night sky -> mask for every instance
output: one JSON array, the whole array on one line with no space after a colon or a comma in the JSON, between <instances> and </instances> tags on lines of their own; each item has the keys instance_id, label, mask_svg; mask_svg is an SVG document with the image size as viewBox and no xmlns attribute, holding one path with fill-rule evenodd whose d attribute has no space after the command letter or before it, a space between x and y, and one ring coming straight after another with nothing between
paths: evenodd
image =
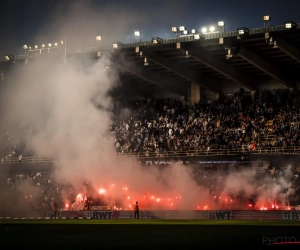
<instances>
[{"instance_id":1,"label":"night sky","mask_svg":"<svg viewBox=\"0 0 300 250\"><path fill-rule=\"evenodd\" d=\"M101 44L109 45L117 40L124 43L135 42L134 31L139 30L142 35L142 40L149 40L153 37L170 38L174 37L171 31L171 26L186 26L187 30L196 29L200 30L204 26L216 25L218 21L224 21L226 25L226 31L234 31L239 27L258 28L263 27L262 15L268 15L272 17L271 25L279 25L289 21L300 22L300 1L294 0L212 0L208 1L198 0L153 0L149 1L143 0L35 0L2 0L0 7L1 16L0 55L15 54L23 54L22 44L32 45L53 42L68 39L68 49L88 47L97 45L95 37L100 34L102 38Z\"/></svg>"}]
</instances>

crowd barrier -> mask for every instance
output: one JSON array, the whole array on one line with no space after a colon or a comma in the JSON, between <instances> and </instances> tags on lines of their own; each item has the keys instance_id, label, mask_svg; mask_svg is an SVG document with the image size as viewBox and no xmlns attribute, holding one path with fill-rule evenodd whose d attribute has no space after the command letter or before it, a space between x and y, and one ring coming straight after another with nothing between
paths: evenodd
<instances>
[{"instance_id":1,"label":"crowd barrier","mask_svg":"<svg viewBox=\"0 0 300 250\"><path fill-rule=\"evenodd\" d=\"M267 211L255 210L215 210L211 211L205 210L197 210L193 211L189 210L184 211L172 210L162 210L158 211L154 210L147 210L143 211L140 211L139 219L155 219L178 220L300 220L300 211L294 210L271 210ZM59 218L69 218L102 219L134 219L134 211L118 211L102 210L94 211L88 210L90 211L63 211L59 212ZM51 211L44 211L42 217L50 217L54 214Z\"/></svg>"},{"instance_id":2,"label":"crowd barrier","mask_svg":"<svg viewBox=\"0 0 300 250\"><path fill-rule=\"evenodd\" d=\"M208 150L202 150L180 151L170 151L163 153L157 153L153 152L145 153L120 153L115 156L121 158L125 157L148 158L159 158L166 157L171 158L182 157L205 156L229 156L248 155L246 154L253 155L300 155L300 147L274 147L270 148L269 146L264 148L259 148L255 150L236 149ZM21 160L15 157L8 158L2 158L0 163L4 164L21 163L49 163L54 162L60 160L54 157L22 157Z\"/></svg>"}]
</instances>

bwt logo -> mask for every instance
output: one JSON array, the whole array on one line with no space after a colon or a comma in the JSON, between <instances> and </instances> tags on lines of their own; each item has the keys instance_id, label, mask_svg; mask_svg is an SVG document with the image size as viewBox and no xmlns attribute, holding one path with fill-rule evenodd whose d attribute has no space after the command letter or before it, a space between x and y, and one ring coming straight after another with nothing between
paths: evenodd
<instances>
[{"instance_id":1,"label":"bwt logo","mask_svg":"<svg viewBox=\"0 0 300 250\"><path fill-rule=\"evenodd\" d=\"M232 215L232 211L206 211L208 212L204 211L206 212L201 212L201 219L208 219L225 220L231 220Z\"/></svg>"},{"instance_id":2,"label":"bwt logo","mask_svg":"<svg viewBox=\"0 0 300 250\"><path fill-rule=\"evenodd\" d=\"M300 213L298 211L294 211L290 212L284 211L282 214L282 219L285 220L299 220L300 218Z\"/></svg>"},{"instance_id":3,"label":"bwt logo","mask_svg":"<svg viewBox=\"0 0 300 250\"><path fill-rule=\"evenodd\" d=\"M262 244L264 245L268 245L285 244L300 244L296 237L292 236L293 237L285 236L279 236L275 237L263 237L262 240Z\"/></svg>"},{"instance_id":4,"label":"bwt logo","mask_svg":"<svg viewBox=\"0 0 300 250\"><path fill-rule=\"evenodd\" d=\"M93 212L93 217L91 218L96 219L111 219L112 217L112 212L110 211L106 212Z\"/></svg>"}]
</instances>

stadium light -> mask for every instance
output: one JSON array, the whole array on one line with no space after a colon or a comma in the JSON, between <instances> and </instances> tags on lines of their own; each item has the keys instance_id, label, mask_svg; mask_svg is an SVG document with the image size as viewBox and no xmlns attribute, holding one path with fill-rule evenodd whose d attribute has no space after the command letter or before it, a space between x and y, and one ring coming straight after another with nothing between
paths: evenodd
<instances>
[{"instance_id":1,"label":"stadium light","mask_svg":"<svg viewBox=\"0 0 300 250\"><path fill-rule=\"evenodd\" d=\"M38 49L38 45L35 45L35 49Z\"/></svg>"},{"instance_id":2,"label":"stadium light","mask_svg":"<svg viewBox=\"0 0 300 250\"><path fill-rule=\"evenodd\" d=\"M187 35L188 33L187 29L186 31L185 29L183 32L184 35Z\"/></svg>"},{"instance_id":3,"label":"stadium light","mask_svg":"<svg viewBox=\"0 0 300 250\"><path fill-rule=\"evenodd\" d=\"M158 44L163 43L163 39L162 39L158 37L152 37L151 39L151 43L154 44Z\"/></svg>"},{"instance_id":4,"label":"stadium light","mask_svg":"<svg viewBox=\"0 0 300 250\"><path fill-rule=\"evenodd\" d=\"M195 34L197 31L194 29L192 29L191 32L193 34Z\"/></svg>"},{"instance_id":5,"label":"stadium light","mask_svg":"<svg viewBox=\"0 0 300 250\"><path fill-rule=\"evenodd\" d=\"M202 33L206 33L207 32L207 28L205 27L204 27L201 29Z\"/></svg>"},{"instance_id":6,"label":"stadium light","mask_svg":"<svg viewBox=\"0 0 300 250\"><path fill-rule=\"evenodd\" d=\"M58 45L58 43L54 43L54 46L57 47Z\"/></svg>"},{"instance_id":7,"label":"stadium light","mask_svg":"<svg viewBox=\"0 0 300 250\"><path fill-rule=\"evenodd\" d=\"M49 42L48 47L51 47L53 45L50 43Z\"/></svg>"},{"instance_id":8,"label":"stadium light","mask_svg":"<svg viewBox=\"0 0 300 250\"><path fill-rule=\"evenodd\" d=\"M218 26L219 32L224 33L225 31L225 22L223 21L218 21Z\"/></svg>"},{"instance_id":9,"label":"stadium light","mask_svg":"<svg viewBox=\"0 0 300 250\"><path fill-rule=\"evenodd\" d=\"M264 17L263 15L264 26L265 28L269 28L270 26L271 17L269 15L265 15Z\"/></svg>"},{"instance_id":10,"label":"stadium light","mask_svg":"<svg viewBox=\"0 0 300 250\"><path fill-rule=\"evenodd\" d=\"M218 27L224 27L225 25L224 21L219 21L218 23Z\"/></svg>"},{"instance_id":11,"label":"stadium light","mask_svg":"<svg viewBox=\"0 0 300 250\"><path fill-rule=\"evenodd\" d=\"M42 44L42 48L45 48L45 44Z\"/></svg>"},{"instance_id":12,"label":"stadium light","mask_svg":"<svg viewBox=\"0 0 300 250\"><path fill-rule=\"evenodd\" d=\"M26 49L24 50L28 49L28 46L26 45L21 46L24 48L22 49Z\"/></svg>"},{"instance_id":13,"label":"stadium light","mask_svg":"<svg viewBox=\"0 0 300 250\"><path fill-rule=\"evenodd\" d=\"M178 31L177 27L172 27L171 30L173 33L177 33Z\"/></svg>"},{"instance_id":14,"label":"stadium light","mask_svg":"<svg viewBox=\"0 0 300 250\"><path fill-rule=\"evenodd\" d=\"M245 36L249 34L249 32L250 32L248 28L244 27L241 27L237 29L237 39L240 39Z\"/></svg>"},{"instance_id":15,"label":"stadium light","mask_svg":"<svg viewBox=\"0 0 300 250\"><path fill-rule=\"evenodd\" d=\"M136 39L137 42L139 40L140 43L141 41L141 33L139 31L135 31L134 34L134 35Z\"/></svg>"},{"instance_id":16,"label":"stadium light","mask_svg":"<svg viewBox=\"0 0 300 250\"><path fill-rule=\"evenodd\" d=\"M179 29L180 32L183 32L185 30L185 26L180 26Z\"/></svg>"},{"instance_id":17,"label":"stadium light","mask_svg":"<svg viewBox=\"0 0 300 250\"><path fill-rule=\"evenodd\" d=\"M96 41L101 41L101 36L96 36Z\"/></svg>"},{"instance_id":18,"label":"stadium light","mask_svg":"<svg viewBox=\"0 0 300 250\"><path fill-rule=\"evenodd\" d=\"M5 61L9 61L9 56L4 56Z\"/></svg>"},{"instance_id":19,"label":"stadium light","mask_svg":"<svg viewBox=\"0 0 300 250\"><path fill-rule=\"evenodd\" d=\"M62 39L60 42L63 46L64 42ZM101 40L101 37L100 38Z\"/></svg>"},{"instance_id":20,"label":"stadium light","mask_svg":"<svg viewBox=\"0 0 300 250\"><path fill-rule=\"evenodd\" d=\"M112 48L114 49L118 49L122 48L122 44L119 42L114 42L116 43L112 43Z\"/></svg>"},{"instance_id":21,"label":"stadium light","mask_svg":"<svg viewBox=\"0 0 300 250\"><path fill-rule=\"evenodd\" d=\"M200 35L199 34L195 34L194 37L194 39L199 40L200 39Z\"/></svg>"},{"instance_id":22,"label":"stadium light","mask_svg":"<svg viewBox=\"0 0 300 250\"><path fill-rule=\"evenodd\" d=\"M213 26L212 25L209 29L210 32L214 32L215 31L215 27Z\"/></svg>"},{"instance_id":23,"label":"stadium light","mask_svg":"<svg viewBox=\"0 0 300 250\"><path fill-rule=\"evenodd\" d=\"M285 29L294 29L298 26L297 25L295 22L291 21L287 22L285 24Z\"/></svg>"}]
</instances>

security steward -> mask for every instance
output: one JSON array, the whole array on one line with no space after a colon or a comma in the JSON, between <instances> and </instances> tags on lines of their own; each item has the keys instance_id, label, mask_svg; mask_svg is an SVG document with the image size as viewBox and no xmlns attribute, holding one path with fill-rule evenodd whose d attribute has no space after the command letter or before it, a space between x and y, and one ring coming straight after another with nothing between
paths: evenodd
<instances>
[{"instance_id":1,"label":"security steward","mask_svg":"<svg viewBox=\"0 0 300 250\"><path fill-rule=\"evenodd\" d=\"M139 219L139 206L137 201L134 206L134 219Z\"/></svg>"},{"instance_id":2,"label":"security steward","mask_svg":"<svg viewBox=\"0 0 300 250\"><path fill-rule=\"evenodd\" d=\"M55 220L58 216L57 217L58 210L58 206L56 202L55 202L52 207L53 214L52 218L54 219L55 217Z\"/></svg>"}]
</instances>

